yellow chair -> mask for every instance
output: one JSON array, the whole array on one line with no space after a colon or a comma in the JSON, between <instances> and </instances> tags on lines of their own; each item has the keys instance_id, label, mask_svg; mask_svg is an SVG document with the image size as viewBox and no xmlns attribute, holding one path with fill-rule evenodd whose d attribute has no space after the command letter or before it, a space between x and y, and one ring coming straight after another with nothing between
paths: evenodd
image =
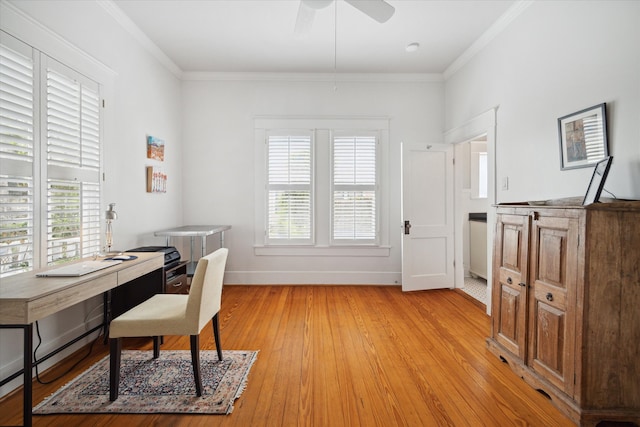
<instances>
[{"instance_id":1,"label":"yellow chair","mask_svg":"<svg viewBox=\"0 0 640 427\"><path fill-rule=\"evenodd\" d=\"M218 357L222 361L222 354L220 341L218 313L220 309L224 272L229 249L221 248L200 259L196 268L188 295L168 294L157 294L111 321L109 330L110 352L110 401L114 401L118 398L122 341L122 337L141 337L152 336L154 341L153 358L159 358L160 337L166 335L190 335L190 348L197 396L202 396L202 385L200 372L199 333L211 318Z\"/></svg>"}]
</instances>

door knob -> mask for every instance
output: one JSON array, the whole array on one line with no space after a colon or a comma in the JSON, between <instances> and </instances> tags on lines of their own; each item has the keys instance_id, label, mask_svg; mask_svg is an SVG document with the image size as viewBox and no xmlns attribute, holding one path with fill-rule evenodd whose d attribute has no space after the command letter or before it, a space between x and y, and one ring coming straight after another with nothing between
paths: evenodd
<instances>
[{"instance_id":1,"label":"door knob","mask_svg":"<svg viewBox=\"0 0 640 427\"><path fill-rule=\"evenodd\" d=\"M404 223L404 234L409 236L410 232L411 225L409 220L405 220Z\"/></svg>"},{"instance_id":2,"label":"door knob","mask_svg":"<svg viewBox=\"0 0 640 427\"><path fill-rule=\"evenodd\" d=\"M551 301L549 302L553 301L553 297L552 293L547 293L546 296L547 301Z\"/></svg>"}]
</instances>

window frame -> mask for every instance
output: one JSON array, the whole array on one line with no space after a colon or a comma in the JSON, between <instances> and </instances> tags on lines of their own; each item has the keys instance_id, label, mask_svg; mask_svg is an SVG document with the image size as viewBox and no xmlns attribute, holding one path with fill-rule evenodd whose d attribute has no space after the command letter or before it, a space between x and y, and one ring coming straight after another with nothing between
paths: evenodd
<instances>
[{"instance_id":1,"label":"window frame","mask_svg":"<svg viewBox=\"0 0 640 427\"><path fill-rule=\"evenodd\" d=\"M330 117L286 116L255 116L254 121L254 240L253 253L257 256L279 256L346 257L357 256L390 257L390 189L389 164L391 157L389 148L390 142L389 135L390 117L354 117L350 116ZM314 136L314 194L314 244L308 245L268 244L266 240L266 194L266 160L265 139L267 134L276 130L312 131ZM359 244L352 242L337 245L331 242L330 163L331 132L339 130L351 132L358 131L377 132L379 136L377 165L379 202L377 203L378 223L378 241L372 244Z\"/></svg>"}]
</instances>

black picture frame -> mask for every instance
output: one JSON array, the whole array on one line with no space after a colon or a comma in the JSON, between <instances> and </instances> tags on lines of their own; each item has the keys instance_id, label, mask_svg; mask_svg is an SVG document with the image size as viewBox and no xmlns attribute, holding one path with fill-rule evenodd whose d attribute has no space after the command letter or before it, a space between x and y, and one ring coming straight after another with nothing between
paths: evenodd
<instances>
[{"instance_id":1,"label":"black picture frame","mask_svg":"<svg viewBox=\"0 0 640 427\"><path fill-rule=\"evenodd\" d=\"M613 155L606 158L598 162L595 166L590 182L582 204L584 206L598 202L606 180L613 159Z\"/></svg>"},{"instance_id":2,"label":"black picture frame","mask_svg":"<svg viewBox=\"0 0 640 427\"><path fill-rule=\"evenodd\" d=\"M589 167L609 156L607 133L606 103L602 103L559 118L558 124L561 170Z\"/></svg>"}]
</instances>

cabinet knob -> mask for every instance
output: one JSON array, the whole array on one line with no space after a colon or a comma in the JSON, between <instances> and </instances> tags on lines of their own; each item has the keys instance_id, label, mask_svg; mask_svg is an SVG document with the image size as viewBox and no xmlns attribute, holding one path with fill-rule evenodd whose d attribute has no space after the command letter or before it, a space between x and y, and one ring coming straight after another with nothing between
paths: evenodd
<instances>
[{"instance_id":1,"label":"cabinet knob","mask_svg":"<svg viewBox=\"0 0 640 427\"><path fill-rule=\"evenodd\" d=\"M528 286L526 284L526 283L521 282L520 281L519 286L524 287Z\"/></svg>"},{"instance_id":2,"label":"cabinet knob","mask_svg":"<svg viewBox=\"0 0 640 427\"><path fill-rule=\"evenodd\" d=\"M551 293L547 293L546 296L547 301L553 301L553 294Z\"/></svg>"},{"instance_id":3,"label":"cabinet knob","mask_svg":"<svg viewBox=\"0 0 640 427\"><path fill-rule=\"evenodd\" d=\"M507 283L510 284L514 283L513 282L511 277L508 277L507 279Z\"/></svg>"}]
</instances>

